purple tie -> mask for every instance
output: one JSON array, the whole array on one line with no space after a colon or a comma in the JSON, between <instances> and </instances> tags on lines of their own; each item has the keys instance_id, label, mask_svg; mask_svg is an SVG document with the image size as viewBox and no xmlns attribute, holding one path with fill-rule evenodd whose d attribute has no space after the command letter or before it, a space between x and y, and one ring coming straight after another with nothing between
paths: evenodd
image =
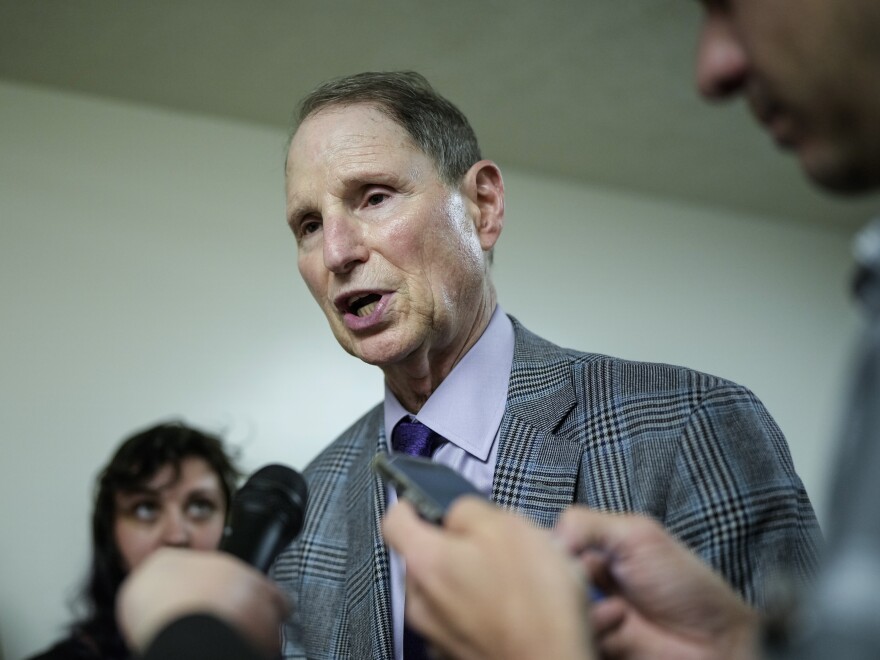
<instances>
[{"instance_id":1,"label":"purple tie","mask_svg":"<svg viewBox=\"0 0 880 660\"><path fill-rule=\"evenodd\" d=\"M394 428L392 434L392 449L396 452L404 453L409 455L428 458L446 440L417 420L409 420L404 417ZM405 622L403 634L403 660L429 660L426 641L419 633L412 629Z\"/></svg>"},{"instance_id":2,"label":"purple tie","mask_svg":"<svg viewBox=\"0 0 880 660\"><path fill-rule=\"evenodd\" d=\"M417 420L408 420L404 417L394 428L392 435L392 449L397 452L420 457L430 457L444 440L441 436Z\"/></svg>"}]
</instances>

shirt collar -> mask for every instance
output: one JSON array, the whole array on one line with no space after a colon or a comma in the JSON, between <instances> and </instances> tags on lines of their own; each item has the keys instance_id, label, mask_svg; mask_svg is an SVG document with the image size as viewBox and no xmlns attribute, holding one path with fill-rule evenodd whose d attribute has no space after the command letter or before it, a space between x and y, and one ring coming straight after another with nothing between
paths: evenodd
<instances>
[{"instance_id":1,"label":"shirt collar","mask_svg":"<svg viewBox=\"0 0 880 660\"><path fill-rule=\"evenodd\" d=\"M450 442L483 461L488 458L505 409L515 341L512 323L500 307L496 307L488 325L476 343L464 356L432 394L415 417ZM391 431L399 420L409 415L386 384L385 388L384 411L386 434L390 446Z\"/></svg>"}]
</instances>

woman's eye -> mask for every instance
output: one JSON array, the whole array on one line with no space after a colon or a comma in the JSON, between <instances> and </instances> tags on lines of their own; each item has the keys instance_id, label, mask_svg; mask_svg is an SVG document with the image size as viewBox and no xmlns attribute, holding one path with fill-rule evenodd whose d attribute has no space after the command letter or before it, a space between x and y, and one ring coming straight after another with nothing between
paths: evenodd
<instances>
[{"instance_id":1,"label":"woman's eye","mask_svg":"<svg viewBox=\"0 0 880 660\"><path fill-rule=\"evenodd\" d=\"M200 500L192 500L187 506L187 513L191 518L199 520L209 518L216 512L218 508L216 504L209 500Z\"/></svg>"},{"instance_id":2,"label":"woman's eye","mask_svg":"<svg viewBox=\"0 0 880 660\"><path fill-rule=\"evenodd\" d=\"M132 516L136 519L142 521L152 521L157 517L158 511L158 506L155 502L144 501L133 505L130 510Z\"/></svg>"}]
</instances>

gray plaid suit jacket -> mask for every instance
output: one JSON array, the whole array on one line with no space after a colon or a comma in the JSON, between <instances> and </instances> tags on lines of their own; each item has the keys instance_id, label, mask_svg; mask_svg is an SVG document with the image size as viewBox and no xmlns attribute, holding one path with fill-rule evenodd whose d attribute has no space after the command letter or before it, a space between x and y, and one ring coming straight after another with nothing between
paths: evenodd
<instances>
[{"instance_id":1,"label":"gray plaid suit jacket","mask_svg":"<svg viewBox=\"0 0 880 660\"><path fill-rule=\"evenodd\" d=\"M746 389L728 381L680 367L633 362L560 348L530 333L513 319L516 339L507 405L501 424L492 498L502 506L517 510L544 526L553 525L561 512L575 501L600 510L640 512L654 517L717 570L752 603L762 605L768 580L780 572L807 579L814 574L819 531L807 494L796 475L784 437L762 404ZM286 658L392 658L388 555L378 526L385 509L384 489L369 467L375 453L386 450L382 405L376 406L330 445L304 470L310 489L309 507L301 536L279 556L272 575L293 599L293 613L284 630Z\"/></svg>"}]
</instances>

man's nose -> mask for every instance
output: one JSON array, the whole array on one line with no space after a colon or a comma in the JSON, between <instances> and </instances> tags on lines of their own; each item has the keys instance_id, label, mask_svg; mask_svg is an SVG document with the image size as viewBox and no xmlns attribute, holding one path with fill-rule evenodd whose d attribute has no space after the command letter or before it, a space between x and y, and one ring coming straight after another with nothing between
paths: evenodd
<instances>
[{"instance_id":1,"label":"man's nose","mask_svg":"<svg viewBox=\"0 0 880 660\"><path fill-rule=\"evenodd\" d=\"M369 253L364 244L364 230L361 223L356 219L344 213L340 213L324 218L323 233L323 255L326 268L335 273L345 273L350 271L358 264L366 261Z\"/></svg>"},{"instance_id":2,"label":"man's nose","mask_svg":"<svg viewBox=\"0 0 880 660\"><path fill-rule=\"evenodd\" d=\"M162 544L166 546L181 547L189 547L191 540L191 533L190 524L183 512L169 511L163 515L162 528Z\"/></svg>"},{"instance_id":3,"label":"man's nose","mask_svg":"<svg viewBox=\"0 0 880 660\"><path fill-rule=\"evenodd\" d=\"M711 99L723 99L739 92L744 85L748 74L748 58L733 25L727 16L711 10L704 18L699 41L696 62L696 82L699 92L705 97Z\"/></svg>"}]
</instances>

